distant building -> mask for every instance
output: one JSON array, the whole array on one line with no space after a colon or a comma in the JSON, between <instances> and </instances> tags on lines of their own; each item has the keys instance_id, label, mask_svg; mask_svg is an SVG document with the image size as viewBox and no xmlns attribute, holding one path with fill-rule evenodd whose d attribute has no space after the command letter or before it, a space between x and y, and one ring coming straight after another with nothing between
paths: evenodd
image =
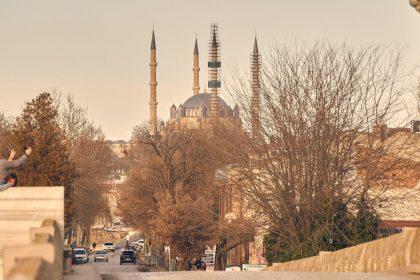
<instances>
[{"instance_id":1,"label":"distant building","mask_svg":"<svg viewBox=\"0 0 420 280\"><path fill-rule=\"evenodd\" d=\"M189 128L207 127L218 121L234 123L240 125L239 110L239 106L230 107L220 96L221 81L220 76L221 65L220 54L220 44L217 25L212 25L211 30L209 46L208 73L208 92L204 87L204 91L200 91L200 82L199 51L197 39L196 38L193 53L193 79L192 96L182 103L177 106L175 104L170 107L170 119L166 122L171 124L176 123L184 125ZM155 34L153 30L152 36L150 60L150 100L149 104L150 108L150 121L153 127L157 125L157 117L156 113L157 103L157 91L156 70L157 66L156 57L156 43Z\"/></svg>"},{"instance_id":2,"label":"distant building","mask_svg":"<svg viewBox=\"0 0 420 280\"><path fill-rule=\"evenodd\" d=\"M219 171L217 177L222 188L220 199L220 216L229 221L248 219L255 221L255 214L253 210L249 205L243 191L237 182L236 169L238 166L234 165L230 165ZM265 226L260 226L256 228L255 236L252 241L242 242L227 252L226 257L226 262L227 266L239 266L246 263L256 265L262 265L267 264L263 241L265 236L268 232L268 228ZM269 224L262 219L257 223L261 225ZM232 241L228 239L227 241L228 245Z\"/></svg>"},{"instance_id":3,"label":"distant building","mask_svg":"<svg viewBox=\"0 0 420 280\"><path fill-rule=\"evenodd\" d=\"M399 184L388 190L385 194L391 197L399 197L397 201L392 200L382 205L381 211L382 213L382 222L380 225L380 234L383 236L399 232L405 227L420 227L420 134L416 129L416 122L412 122L412 128L389 128L384 125L381 129L381 139L390 146L391 152L395 150L395 154L390 155L391 160L396 160L391 157L398 157L399 161L403 161L402 168L395 167L392 171L394 177Z\"/></svg>"},{"instance_id":4,"label":"distant building","mask_svg":"<svg viewBox=\"0 0 420 280\"><path fill-rule=\"evenodd\" d=\"M119 140L115 141L108 140L107 142L111 149L114 154L119 158L123 158L126 156L132 145L130 142L127 142L123 140Z\"/></svg>"}]
</instances>

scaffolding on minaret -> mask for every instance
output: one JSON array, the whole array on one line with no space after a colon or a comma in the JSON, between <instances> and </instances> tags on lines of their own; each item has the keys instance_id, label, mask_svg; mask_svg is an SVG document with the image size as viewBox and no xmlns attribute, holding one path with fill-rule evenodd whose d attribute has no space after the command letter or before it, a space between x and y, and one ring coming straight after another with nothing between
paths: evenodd
<instances>
[{"instance_id":1,"label":"scaffolding on minaret","mask_svg":"<svg viewBox=\"0 0 420 280\"><path fill-rule=\"evenodd\" d=\"M218 116L218 98L217 96L221 87L220 74L221 65L220 56L220 45L218 33L218 27L216 24L212 24L210 29L209 50L209 54L208 69L209 73L208 88L210 95L211 93L210 102L210 117L212 121L216 121Z\"/></svg>"}]
</instances>

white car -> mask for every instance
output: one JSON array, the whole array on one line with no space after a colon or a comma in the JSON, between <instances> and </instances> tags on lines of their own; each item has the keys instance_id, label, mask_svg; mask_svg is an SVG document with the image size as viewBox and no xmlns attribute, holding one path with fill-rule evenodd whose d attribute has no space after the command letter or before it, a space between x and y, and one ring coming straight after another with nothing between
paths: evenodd
<instances>
[{"instance_id":1,"label":"white car","mask_svg":"<svg viewBox=\"0 0 420 280\"><path fill-rule=\"evenodd\" d=\"M89 262L89 259L87 250L84 248L75 248L74 250L74 254L76 262L77 263L85 263Z\"/></svg>"},{"instance_id":2,"label":"white car","mask_svg":"<svg viewBox=\"0 0 420 280\"><path fill-rule=\"evenodd\" d=\"M100 261L104 261L108 262L108 255L107 251L103 250L98 250L100 251L96 251L94 257L94 262Z\"/></svg>"},{"instance_id":3,"label":"white car","mask_svg":"<svg viewBox=\"0 0 420 280\"><path fill-rule=\"evenodd\" d=\"M137 241L132 243L132 244L137 251L143 251L144 247L144 241L145 240L141 239Z\"/></svg>"},{"instance_id":4,"label":"white car","mask_svg":"<svg viewBox=\"0 0 420 280\"><path fill-rule=\"evenodd\" d=\"M114 243L110 242L106 242L105 244L104 242L103 248L104 250L109 251L115 252L115 248Z\"/></svg>"}]
</instances>

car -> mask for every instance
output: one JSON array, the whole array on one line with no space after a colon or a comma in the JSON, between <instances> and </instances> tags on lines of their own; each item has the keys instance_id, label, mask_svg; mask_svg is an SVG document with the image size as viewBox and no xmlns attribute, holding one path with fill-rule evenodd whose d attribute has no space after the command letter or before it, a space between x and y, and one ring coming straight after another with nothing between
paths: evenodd
<instances>
[{"instance_id":1,"label":"car","mask_svg":"<svg viewBox=\"0 0 420 280\"><path fill-rule=\"evenodd\" d=\"M104 261L108 262L108 252L104 250L99 250L95 252L94 257L94 262L100 261Z\"/></svg>"},{"instance_id":2,"label":"car","mask_svg":"<svg viewBox=\"0 0 420 280\"><path fill-rule=\"evenodd\" d=\"M105 242L103 246L103 249L107 251L110 251L115 252L115 247L113 242Z\"/></svg>"},{"instance_id":3,"label":"car","mask_svg":"<svg viewBox=\"0 0 420 280\"><path fill-rule=\"evenodd\" d=\"M73 251L75 258L75 262L78 263L85 263L89 262L89 258L87 250L84 248L75 248Z\"/></svg>"},{"instance_id":4,"label":"car","mask_svg":"<svg viewBox=\"0 0 420 280\"><path fill-rule=\"evenodd\" d=\"M136 258L135 254L133 250L125 250L121 253L120 258L120 265L122 265L124 263L131 263L136 264Z\"/></svg>"},{"instance_id":5,"label":"car","mask_svg":"<svg viewBox=\"0 0 420 280\"><path fill-rule=\"evenodd\" d=\"M142 251L144 248L144 240L141 239L141 240L134 242L132 244L134 247L136 251Z\"/></svg>"}]
</instances>

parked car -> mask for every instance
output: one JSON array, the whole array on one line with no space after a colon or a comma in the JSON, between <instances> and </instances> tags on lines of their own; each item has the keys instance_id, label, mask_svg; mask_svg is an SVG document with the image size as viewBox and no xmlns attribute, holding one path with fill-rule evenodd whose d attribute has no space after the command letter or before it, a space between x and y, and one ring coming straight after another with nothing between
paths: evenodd
<instances>
[{"instance_id":1,"label":"parked car","mask_svg":"<svg viewBox=\"0 0 420 280\"><path fill-rule=\"evenodd\" d=\"M120 258L120 265L122 265L124 263L131 263L136 264L136 257L133 250L125 250L121 253Z\"/></svg>"},{"instance_id":2,"label":"parked car","mask_svg":"<svg viewBox=\"0 0 420 280\"><path fill-rule=\"evenodd\" d=\"M115 252L115 248L114 243L110 242L106 242L105 244L104 242L103 248L104 250L109 251Z\"/></svg>"},{"instance_id":3,"label":"parked car","mask_svg":"<svg viewBox=\"0 0 420 280\"><path fill-rule=\"evenodd\" d=\"M100 261L104 261L108 262L108 252L104 250L98 250L100 251L96 251L94 255L94 262Z\"/></svg>"},{"instance_id":4,"label":"parked car","mask_svg":"<svg viewBox=\"0 0 420 280\"><path fill-rule=\"evenodd\" d=\"M73 252L74 254L76 263L85 263L89 262L89 258L87 250L84 248L75 248Z\"/></svg>"}]
</instances>

